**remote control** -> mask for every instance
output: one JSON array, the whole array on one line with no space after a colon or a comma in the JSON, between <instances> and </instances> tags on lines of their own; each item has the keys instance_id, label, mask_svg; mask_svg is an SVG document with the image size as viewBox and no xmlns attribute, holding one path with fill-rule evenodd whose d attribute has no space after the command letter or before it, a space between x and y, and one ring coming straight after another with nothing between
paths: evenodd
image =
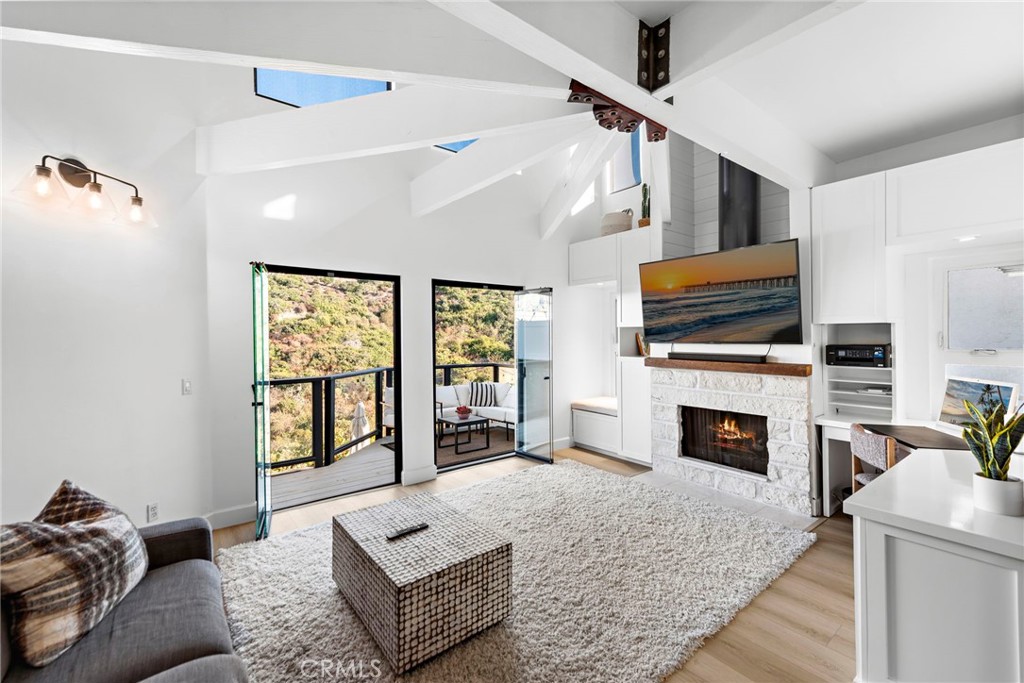
<instances>
[{"instance_id":1,"label":"remote control","mask_svg":"<svg viewBox=\"0 0 1024 683\"><path fill-rule=\"evenodd\" d=\"M420 523L415 525L387 533L386 540L394 540L415 532L428 528L428 523Z\"/></svg>"}]
</instances>

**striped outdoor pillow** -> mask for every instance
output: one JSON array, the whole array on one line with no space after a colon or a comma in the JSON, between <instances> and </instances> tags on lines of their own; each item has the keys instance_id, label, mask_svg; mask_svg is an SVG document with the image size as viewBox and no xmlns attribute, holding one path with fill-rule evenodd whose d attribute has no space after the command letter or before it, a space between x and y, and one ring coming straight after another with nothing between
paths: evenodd
<instances>
[{"instance_id":1,"label":"striped outdoor pillow","mask_svg":"<svg viewBox=\"0 0 1024 683\"><path fill-rule=\"evenodd\" d=\"M469 406L480 407L492 406L496 405L496 395L494 383L484 382L471 382L470 389Z\"/></svg>"},{"instance_id":2,"label":"striped outdoor pillow","mask_svg":"<svg viewBox=\"0 0 1024 683\"><path fill-rule=\"evenodd\" d=\"M10 606L11 642L28 665L39 667L54 661L98 624L145 575L148 567L148 557L143 539L128 517L117 508L65 480L34 521L0 526L0 564L4 565L0 579L0 590Z\"/></svg>"}]
</instances>

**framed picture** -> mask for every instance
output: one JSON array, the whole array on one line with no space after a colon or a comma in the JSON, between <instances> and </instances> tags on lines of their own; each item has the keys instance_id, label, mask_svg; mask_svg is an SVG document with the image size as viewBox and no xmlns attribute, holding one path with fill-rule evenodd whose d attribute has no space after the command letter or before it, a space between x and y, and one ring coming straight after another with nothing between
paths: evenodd
<instances>
[{"instance_id":1,"label":"framed picture","mask_svg":"<svg viewBox=\"0 0 1024 683\"><path fill-rule=\"evenodd\" d=\"M948 376L937 425L959 435L962 425L972 420L963 404L964 399L969 401L988 415L999 405L1003 405L1007 413L1012 413L1017 407L1019 384L983 379Z\"/></svg>"}]
</instances>

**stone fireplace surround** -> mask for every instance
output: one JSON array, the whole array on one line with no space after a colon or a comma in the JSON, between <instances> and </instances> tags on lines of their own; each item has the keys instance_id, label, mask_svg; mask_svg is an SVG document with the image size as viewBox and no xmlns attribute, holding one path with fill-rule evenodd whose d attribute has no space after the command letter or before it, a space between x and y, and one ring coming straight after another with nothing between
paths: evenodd
<instances>
[{"instance_id":1,"label":"stone fireplace surround","mask_svg":"<svg viewBox=\"0 0 1024 683\"><path fill-rule=\"evenodd\" d=\"M654 470L735 495L806 515L812 515L811 455L810 438L812 428L809 377L771 375L743 372L653 367L652 372L652 446ZM769 436L767 477L680 456L681 442L679 405L741 412L766 416Z\"/></svg>"}]
</instances>

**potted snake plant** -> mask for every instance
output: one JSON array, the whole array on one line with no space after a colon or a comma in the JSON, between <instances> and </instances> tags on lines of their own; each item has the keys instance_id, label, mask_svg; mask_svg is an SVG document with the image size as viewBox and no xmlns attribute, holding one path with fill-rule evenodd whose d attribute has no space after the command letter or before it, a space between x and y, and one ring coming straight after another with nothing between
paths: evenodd
<instances>
[{"instance_id":1,"label":"potted snake plant","mask_svg":"<svg viewBox=\"0 0 1024 683\"><path fill-rule=\"evenodd\" d=\"M1024 516L1024 482L1008 474L1013 452L1024 437L1024 414L1019 411L1008 417L1002 403L987 414L965 399L964 404L972 420L964 426L962 434L964 440L979 463L980 469L973 478L973 499L976 508L1004 515Z\"/></svg>"}]
</instances>

